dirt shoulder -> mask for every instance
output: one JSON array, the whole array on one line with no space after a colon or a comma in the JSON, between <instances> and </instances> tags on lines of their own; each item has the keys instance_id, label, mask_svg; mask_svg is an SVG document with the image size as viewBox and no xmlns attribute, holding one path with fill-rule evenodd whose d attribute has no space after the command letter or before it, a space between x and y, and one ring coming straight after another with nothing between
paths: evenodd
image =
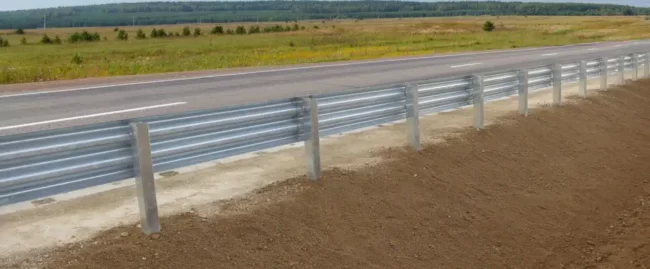
<instances>
[{"instance_id":1,"label":"dirt shoulder","mask_svg":"<svg viewBox=\"0 0 650 269\"><path fill-rule=\"evenodd\" d=\"M326 171L321 181L312 182L300 177L265 187L246 197L211 205L222 209L219 214L208 216L189 213L162 218L163 234L154 236L143 236L135 225L113 228L91 239L61 247L42 257L45 268L225 268L618 268L649 267L650 184L647 176L650 171L650 127L647 116L650 111L649 80L624 86L559 108L542 108L526 118L514 115L504 117L483 131L467 129L461 134L447 137L445 143L428 144L420 154L398 146L377 153L382 161L357 169L335 169Z\"/></svg>"}]
</instances>

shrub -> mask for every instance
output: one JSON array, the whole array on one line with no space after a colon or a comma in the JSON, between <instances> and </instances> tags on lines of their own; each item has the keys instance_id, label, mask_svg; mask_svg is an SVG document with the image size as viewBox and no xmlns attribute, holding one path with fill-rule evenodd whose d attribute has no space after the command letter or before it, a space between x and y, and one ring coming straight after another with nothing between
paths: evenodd
<instances>
[{"instance_id":1,"label":"shrub","mask_svg":"<svg viewBox=\"0 0 650 269\"><path fill-rule=\"evenodd\" d=\"M156 28L153 28L153 29L150 34L150 37L153 38L157 38L158 36L158 32Z\"/></svg>"},{"instance_id":2,"label":"shrub","mask_svg":"<svg viewBox=\"0 0 650 269\"><path fill-rule=\"evenodd\" d=\"M73 33L69 38L70 43L85 42L90 42L99 41L101 40L101 36L96 32L92 34L85 30L80 33L78 32Z\"/></svg>"},{"instance_id":3,"label":"shrub","mask_svg":"<svg viewBox=\"0 0 650 269\"><path fill-rule=\"evenodd\" d=\"M236 30L235 31L236 34L242 35L246 34L246 30L244 26L237 26Z\"/></svg>"},{"instance_id":4,"label":"shrub","mask_svg":"<svg viewBox=\"0 0 650 269\"><path fill-rule=\"evenodd\" d=\"M117 35L117 39L120 40L128 40L128 33L124 30L119 30L118 34Z\"/></svg>"},{"instance_id":5,"label":"shrub","mask_svg":"<svg viewBox=\"0 0 650 269\"><path fill-rule=\"evenodd\" d=\"M114 32L118 32L119 31L119 27L118 29L117 27L113 29Z\"/></svg>"},{"instance_id":6,"label":"shrub","mask_svg":"<svg viewBox=\"0 0 650 269\"><path fill-rule=\"evenodd\" d=\"M25 33L25 32L22 28L18 28L20 29L15 30L15 34L20 35L26 34Z\"/></svg>"},{"instance_id":7,"label":"shrub","mask_svg":"<svg viewBox=\"0 0 650 269\"><path fill-rule=\"evenodd\" d=\"M136 34L136 39L146 39L146 36L143 30L141 29L139 29Z\"/></svg>"},{"instance_id":8,"label":"shrub","mask_svg":"<svg viewBox=\"0 0 650 269\"><path fill-rule=\"evenodd\" d=\"M283 32L285 29L280 25L275 25L273 26L264 28L264 32Z\"/></svg>"},{"instance_id":9,"label":"shrub","mask_svg":"<svg viewBox=\"0 0 650 269\"><path fill-rule=\"evenodd\" d=\"M298 23L294 24L292 30L294 31L298 31L300 29L298 24L296 24Z\"/></svg>"},{"instance_id":10,"label":"shrub","mask_svg":"<svg viewBox=\"0 0 650 269\"><path fill-rule=\"evenodd\" d=\"M158 29L157 32L157 36L160 37L164 37L168 36L165 30L161 28L162 29Z\"/></svg>"},{"instance_id":11,"label":"shrub","mask_svg":"<svg viewBox=\"0 0 650 269\"><path fill-rule=\"evenodd\" d=\"M492 32L495 28L494 24L490 21L486 21L483 26L483 30L487 32Z\"/></svg>"},{"instance_id":12,"label":"shrub","mask_svg":"<svg viewBox=\"0 0 650 269\"><path fill-rule=\"evenodd\" d=\"M184 27L182 31L182 35L185 36L190 36L191 34L190 28L188 27Z\"/></svg>"},{"instance_id":13,"label":"shrub","mask_svg":"<svg viewBox=\"0 0 650 269\"><path fill-rule=\"evenodd\" d=\"M224 34L224 28L221 26L216 26L211 30L211 34Z\"/></svg>"},{"instance_id":14,"label":"shrub","mask_svg":"<svg viewBox=\"0 0 650 269\"><path fill-rule=\"evenodd\" d=\"M287 25L284 29L284 31L291 31L291 27Z\"/></svg>"},{"instance_id":15,"label":"shrub","mask_svg":"<svg viewBox=\"0 0 650 269\"><path fill-rule=\"evenodd\" d=\"M24 36L21 40L21 44L24 45L28 44L27 43L27 41L25 37Z\"/></svg>"},{"instance_id":16,"label":"shrub","mask_svg":"<svg viewBox=\"0 0 650 269\"><path fill-rule=\"evenodd\" d=\"M72 63L79 65L83 63L83 59L82 58L79 54L75 54L72 59Z\"/></svg>"},{"instance_id":17,"label":"shrub","mask_svg":"<svg viewBox=\"0 0 650 269\"><path fill-rule=\"evenodd\" d=\"M315 29L319 29L319 26L318 25L314 25L313 28Z\"/></svg>"},{"instance_id":18,"label":"shrub","mask_svg":"<svg viewBox=\"0 0 650 269\"><path fill-rule=\"evenodd\" d=\"M10 45L9 41L5 39L0 46L3 47L9 47Z\"/></svg>"},{"instance_id":19,"label":"shrub","mask_svg":"<svg viewBox=\"0 0 650 269\"><path fill-rule=\"evenodd\" d=\"M291 47L295 47L295 44L291 41L290 40L289 46Z\"/></svg>"},{"instance_id":20,"label":"shrub","mask_svg":"<svg viewBox=\"0 0 650 269\"><path fill-rule=\"evenodd\" d=\"M53 44L53 42L51 38L46 34L44 34L41 40L41 43L44 44Z\"/></svg>"},{"instance_id":21,"label":"shrub","mask_svg":"<svg viewBox=\"0 0 650 269\"><path fill-rule=\"evenodd\" d=\"M193 36L198 37L196 36L201 36L202 34L202 33L201 29L197 27L197 28L194 29Z\"/></svg>"},{"instance_id":22,"label":"shrub","mask_svg":"<svg viewBox=\"0 0 650 269\"><path fill-rule=\"evenodd\" d=\"M176 37L180 37L180 33L179 32L175 32L174 35ZM171 37L171 34L170 35Z\"/></svg>"},{"instance_id":23,"label":"shrub","mask_svg":"<svg viewBox=\"0 0 650 269\"><path fill-rule=\"evenodd\" d=\"M54 43L52 44L62 44L62 41L58 35L57 35L52 42Z\"/></svg>"},{"instance_id":24,"label":"shrub","mask_svg":"<svg viewBox=\"0 0 650 269\"><path fill-rule=\"evenodd\" d=\"M233 35L236 33L231 29L227 29L226 32L226 34Z\"/></svg>"},{"instance_id":25,"label":"shrub","mask_svg":"<svg viewBox=\"0 0 650 269\"><path fill-rule=\"evenodd\" d=\"M260 27L258 26L251 26L248 31L249 35L250 34L260 33L261 31L260 32Z\"/></svg>"}]
</instances>

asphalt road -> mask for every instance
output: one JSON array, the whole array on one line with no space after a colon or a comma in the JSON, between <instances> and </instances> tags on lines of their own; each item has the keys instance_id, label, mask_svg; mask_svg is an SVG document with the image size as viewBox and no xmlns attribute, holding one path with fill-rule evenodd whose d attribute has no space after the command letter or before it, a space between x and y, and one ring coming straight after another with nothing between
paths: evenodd
<instances>
[{"instance_id":1,"label":"asphalt road","mask_svg":"<svg viewBox=\"0 0 650 269\"><path fill-rule=\"evenodd\" d=\"M34 91L15 93L0 93L0 135L4 135L123 119L192 110L218 107L324 93L346 91L367 87L408 82L518 68L527 68L557 63L565 63L602 57L611 57L634 52L650 52L650 41L637 41L600 43L550 47L467 53L366 61L332 63L273 69L249 69L191 78L180 78L164 80L132 82L121 84L97 85L86 85L76 88L45 88Z\"/></svg>"}]
</instances>

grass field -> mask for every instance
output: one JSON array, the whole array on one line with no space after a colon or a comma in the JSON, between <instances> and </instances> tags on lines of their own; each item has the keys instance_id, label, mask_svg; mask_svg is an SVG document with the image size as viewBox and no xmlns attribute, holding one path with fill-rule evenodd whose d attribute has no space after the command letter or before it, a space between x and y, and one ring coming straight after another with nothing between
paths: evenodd
<instances>
[{"instance_id":1,"label":"grass field","mask_svg":"<svg viewBox=\"0 0 650 269\"><path fill-rule=\"evenodd\" d=\"M13 34L11 30L0 31L0 37L10 41L10 47L0 48L0 84L44 81L95 77L243 67L293 64L452 52L570 44L588 42L650 38L650 22L643 17L503 17L472 17L319 21L303 21L298 23L306 29L290 32L253 34L249 35L209 35L212 24L155 26L173 32L180 32L185 26L202 28L204 36L138 40L134 38L138 29L142 29L148 34L154 26L121 28L128 31L130 39L126 41L118 41L112 28L79 28L26 30L25 36ZM70 44L64 41L74 32L84 30L100 33L105 40L99 42ZM65 42L60 45L44 45L39 42L44 32L53 38L57 35ZM486 20L494 21L496 28L494 32L484 32L481 27ZM234 29L238 24L221 24L227 29ZM26 45L20 44L23 37L28 41ZM277 23L260 23L262 27ZM243 24L247 28L252 24Z\"/></svg>"}]
</instances>

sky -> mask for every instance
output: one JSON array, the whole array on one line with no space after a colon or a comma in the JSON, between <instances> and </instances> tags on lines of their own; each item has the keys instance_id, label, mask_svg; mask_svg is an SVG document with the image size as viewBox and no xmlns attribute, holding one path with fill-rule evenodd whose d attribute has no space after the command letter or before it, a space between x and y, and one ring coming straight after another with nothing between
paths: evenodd
<instances>
[{"instance_id":1,"label":"sky","mask_svg":"<svg viewBox=\"0 0 650 269\"><path fill-rule=\"evenodd\" d=\"M43 8L62 6L88 5L99 4L132 2L145 2L147 1L135 0L0 0L0 11ZM650 7L650 0L528 0L534 2L574 2L583 3L587 2L596 3L605 3L620 4L640 6ZM518 0L522 1L526 2L526 0Z\"/></svg>"}]
</instances>

